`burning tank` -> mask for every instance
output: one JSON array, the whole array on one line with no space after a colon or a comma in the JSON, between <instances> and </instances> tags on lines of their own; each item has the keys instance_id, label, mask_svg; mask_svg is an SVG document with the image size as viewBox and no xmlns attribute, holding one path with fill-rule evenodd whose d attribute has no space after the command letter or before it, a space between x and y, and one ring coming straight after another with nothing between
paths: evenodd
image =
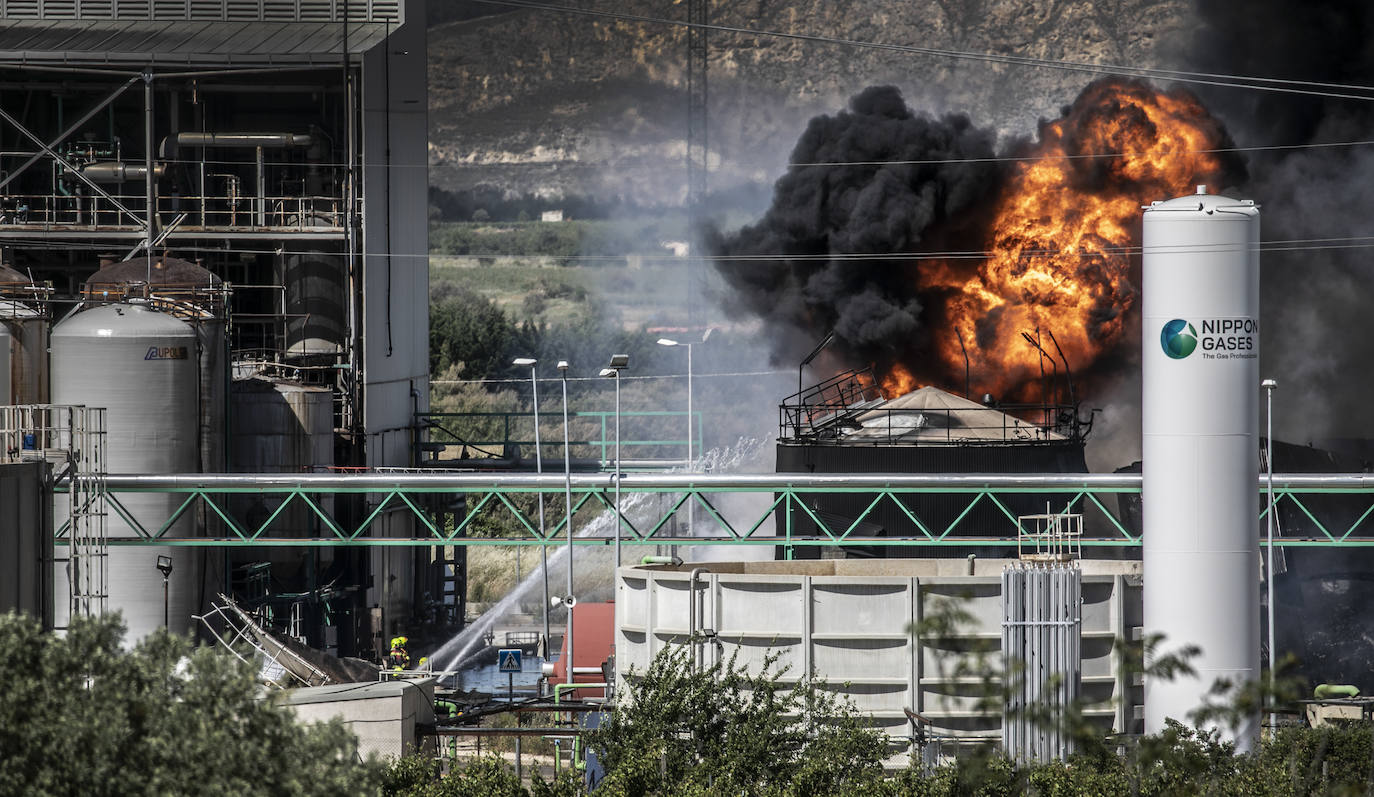
<instances>
[{"instance_id":1,"label":"burning tank","mask_svg":"<svg viewBox=\"0 0 1374 797\"><path fill-rule=\"evenodd\" d=\"M778 473L1086 473L1084 448L1093 418L1080 418L1076 404L999 405L988 395L982 404L929 385L886 400L870 371L851 371L796 394L782 403L776 467ZM904 495L897 501L879 501L876 494L838 493L813 496L808 509L835 534L851 530L854 537L920 538L925 532L907 512L938 533L957 522L961 530L951 536L994 536L1008 525L1002 508L986 504L969 507L971 496L964 494ZM842 548L846 556L996 555L1000 551L986 546L923 548L867 545ZM1073 496L1036 493L1002 499L1006 509L1016 516L1061 511ZM813 537L821 533L815 518L794 511L791 519L793 536ZM825 550L803 547L794 553L800 558L813 558ZM778 517L778 535L785 535L786 517Z\"/></svg>"}]
</instances>

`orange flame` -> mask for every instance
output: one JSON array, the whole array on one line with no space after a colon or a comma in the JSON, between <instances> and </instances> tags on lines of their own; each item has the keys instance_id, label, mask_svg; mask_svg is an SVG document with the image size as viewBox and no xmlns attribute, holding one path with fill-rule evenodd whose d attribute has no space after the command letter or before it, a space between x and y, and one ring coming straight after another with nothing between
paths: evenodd
<instances>
[{"instance_id":1,"label":"orange flame","mask_svg":"<svg viewBox=\"0 0 1374 797\"><path fill-rule=\"evenodd\" d=\"M913 391L917 388L917 379L907 368L900 364L895 364L885 373L879 376L879 389L885 398L894 398Z\"/></svg>"},{"instance_id":2,"label":"orange flame","mask_svg":"<svg viewBox=\"0 0 1374 797\"><path fill-rule=\"evenodd\" d=\"M1216 149L1226 145L1223 131L1196 99L1184 93L1163 93L1139 82L1101 81L1087 88L1065 117L1042 126L1039 141L1015 170L998 204L984 249L991 254L975 268L951 260L923 270L921 289L944 289L948 298L944 311L953 333L940 336L937 353L947 373L963 372L964 358L959 338L966 347L975 383L1006 397L1026 397L1027 387L1040 377L1041 355L1021 335L1051 332L1074 371L1086 370L1120 343L1136 294L1128 275L1141 204L1190 192L1196 183L1215 182L1225 171ZM879 377L884 389L915 382L905 368L893 368L893 374ZM1047 335L1041 339L1047 353L1058 356Z\"/></svg>"}]
</instances>

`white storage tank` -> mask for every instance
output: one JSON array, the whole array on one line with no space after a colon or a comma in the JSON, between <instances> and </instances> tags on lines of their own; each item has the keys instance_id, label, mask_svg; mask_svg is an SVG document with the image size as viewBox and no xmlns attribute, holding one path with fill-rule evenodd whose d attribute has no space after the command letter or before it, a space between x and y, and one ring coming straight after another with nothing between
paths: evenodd
<instances>
[{"instance_id":1,"label":"white storage tank","mask_svg":"<svg viewBox=\"0 0 1374 797\"><path fill-rule=\"evenodd\" d=\"M225 298L228 292L221 279L200 265L164 254L153 258L141 257L103 265L85 284L84 295L87 303L121 302L135 296L151 300L150 307L190 323L198 338L194 354L199 369L200 471L221 472L227 470L226 431L229 361L227 343Z\"/></svg>"},{"instance_id":2,"label":"white storage tank","mask_svg":"<svg viewBox=\"0 0 1374 797\"><path fill-rule=\"evenodd\" d=\"M106 458L109 472L129 474L191 473L198 471L198 371L195 357L196 333L188 324L138 303L113 303L86 309L64 319L51 331L53 403L106 407ZM137 640L163 624L162 574L156 568L157 555L172 556L173 567L168 598L171 630L184 633L192 628L191 615L200 609L203 569L202 557L192 547L111 546L108 554L108 607L123 611L131 640ZM117 499L152 534L175 512L183 498L172 494L118 494ZM195 514L188 511L166 530L165 537L184 538L196 535ZM137 536L137 532L114 511L107 518L107 534L113 538ZM59 613L65 613L66 577L60 565L57 573ZM66 516L66 504L58 503L56 517Z\"/></svg>"},{"instance_id":3,"label":"white storage tank","mask_svg":"<svg viewBox=\"0 0 1374 797\"><path fill-rule=\"evenodd\" d=\"M1146 682L1146 732L1160 732L1170 716L1184 722L1218 678L1242 683L1260 678L1257 431L1259 391L1259 211L1253 202L1207 194L1201 186L1197 194L1151 204L1143 213L1143 496L1144 632L1165 635L1164 651L1197 644L1202 652L1192 663L1197 676ZM1246 750L1257 740L1257 715L1233 737Z\"/></svg>"}]
</instances>

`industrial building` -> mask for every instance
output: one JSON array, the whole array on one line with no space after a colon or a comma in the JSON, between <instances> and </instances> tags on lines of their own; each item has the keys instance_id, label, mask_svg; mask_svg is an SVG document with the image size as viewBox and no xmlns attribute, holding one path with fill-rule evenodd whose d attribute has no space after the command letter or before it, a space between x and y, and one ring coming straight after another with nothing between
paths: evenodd
<instances>
[{"instance_id":1,"label":"industrial building","mask_svg":"<svg viewBox=\"0 0 1374 797\"><path fill-rule=\"evenodd\" d=\"M135 639L163 624L182 632L222 592L298 641L343 655L380 654L376 641L410 626L432 600L446 563L425 546L106 546L107 540L220 538L224 519L157 490L122 496L109 512L91 513L87 494L108 474L316 473L420 467L428 389L425 32L422 0L199 0L144 2L0 0L0 289L1 529L17 563L5 604L32 609L60 628L74 611L122 609ZM1256 528L1258 217L1255 205L1199 192L1145 210L1143 562L1048 558L1033 567L996 559L1014 548L979 547L983 562L950 545L944 561L717 563L707 568L621 568L617 575L616 666L623 676L669 644L690 644L757 664L772 649L802 677L821 677L842 688L897 741L926 722L962 742L1031 733L1013 707L997 718L968 698L966 683L941 671L948 662L1000 635L1003 655L1036 664L1031 694L1062 676L1073 688L1053 698L1061 708L1082 697L1105 731L1156 731L1200 702L1213 676L1252 680L1261 673ZM850 371L784 400L778 446L779 473L1085 473L1084 441L1092 425L1073 401L1012 408L928 388L885 401L875 394L873 375ZM839 547L847 557L891 558L883 537L913 537L913 506L937 528L997 516L1068 517L1060 493L1027 493L1003 506L974 508L927 495L877 506L876 494L816 495L805 517L787 518L787 537L817 537L820 523L868 542ZM1198 678L1138 685L1122 674L1113 641L1157 633L1204 647ZM229 512L256 526L274 521L300 540L325 536L319 512L247 491L228 501ZM416 518L358 492L329 495L334 515L368 523L371 536L414 542ZM967 598L980 624L952 649L914 639L910 628L937 603ZM433 698L377 686L395 734L410 742L409 707ZM31 496L61 472L70 478L51 513ZM1227 344L1247 335L1243 353L1209 351L1207 334L1224 321ZM1035 757L1066 755L1066 746L1041 739L1019 746ZM1230 733L1243 748L1255 739L1255 726ZM1029 643L1020 628L1060 628Z\"/></svg>"},{"instance_id":2,"label":"industrial building","mask_svg":"<svg viewBox=\"0 0 1374 797\"><path fill-rule=\"evenodd\" d=\"M427 124L425 12L423 0L185 0L146 2L0 0L0 374L0 404L104 407L101 459L81 458L99 473L296 472L413 467L420 448L414 418L428 403ZM201 547L108 547L97 566L76 569L69 545L58 545L51 558L57 593L52 622L65 623L68 589L124 612L134 639L163 623L164 598L155 556L166 556L170 626L181 631L218 591L234 594L312 644L352 655L411 619L429 559L412 548L274 548L268 553ZM202 509L178 513L171 495L130 496L99 522L110 539L138 536L143 523L171 538L220 537L219 519ZM318 517L301 509L242 496L231 511L303 537L319 536ZM370 524L373 537L411 537L413 518L382 511ZM339 498L333 512L361 521L377 509L365 495ZM31 447L75 450L75 443L38 436Z\"/></svg>"}]
</instances>

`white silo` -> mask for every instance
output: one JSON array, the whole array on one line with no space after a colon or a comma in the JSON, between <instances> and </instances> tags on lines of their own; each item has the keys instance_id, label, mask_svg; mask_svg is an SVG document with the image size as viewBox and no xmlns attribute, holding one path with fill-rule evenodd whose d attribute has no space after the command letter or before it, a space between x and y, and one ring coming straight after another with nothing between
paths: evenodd
<instances>
[{"instance_id":1,"label":"white silo","mask_svg":"<svg viewBox=\"0 0 1374 797\"><path fill-rule=\"evenodd\" d=\"M83 310L57 324L51 333L53 403L106 407L106 462L110 473L144 474L189 473L198 471L198 373L195 332L188 324L137 303L114 303ZM131 642L161 626L164 612L162 576L156 567L157 555L171 556L174 563L167 596L171 630L184 633L192 628L191 615L200 609L203 569L202 557L191 547L110 546L107 571L108 607L123 611ZM118 494L118 500L151 534L176 511L183 497L170 494ZM186 512L164 534L169 538L187 538L197 533L193 512ZM112 510L107 520L107 533L113 538L136 536L136 531ZM60 566L57 573L59 625L65 624L66 575ZM57 517L66 515L65 504L58 504Z\"/></svg>"},{"instance_id":2,"label":"white silo","mask_svg":"<svg viewBox=\"0 0 1374 797\"><path fill-rule=\"evenodd\" d=\"M1260 678L1257 425L1258 421L1259 210L1254 203L1209 194L1200 186L1197 194L1153 203L1143 213L1143 602L1145 634L1165 634L1164 651L1196 644L1202 651L1192 662L1197 676L1147 680L1145 687L1146 732L1161 731L1168 716L1185 722L1218 678L1242 683ZM1254 744L1258 728L1257 714L1234 737L1243 750Z\"/></svg>"},{"instance_id":3,"label":"white silo","mask_svg":"<svg viewBox=\"0 0 1374 797\"><path fill-rule=\"evenodd\" d=\"M227 316L225 306L228 290L220 278L198 264L163 254L152 258L138 257L104 265L87 280L82 292L86 304L126 301L130 296L150 299L148 306L189 323L196 332L198 343L195 351L200 373L200 471L219 472L226 470L226 427L228 384Z\"/></svg>"}]
</instances>

